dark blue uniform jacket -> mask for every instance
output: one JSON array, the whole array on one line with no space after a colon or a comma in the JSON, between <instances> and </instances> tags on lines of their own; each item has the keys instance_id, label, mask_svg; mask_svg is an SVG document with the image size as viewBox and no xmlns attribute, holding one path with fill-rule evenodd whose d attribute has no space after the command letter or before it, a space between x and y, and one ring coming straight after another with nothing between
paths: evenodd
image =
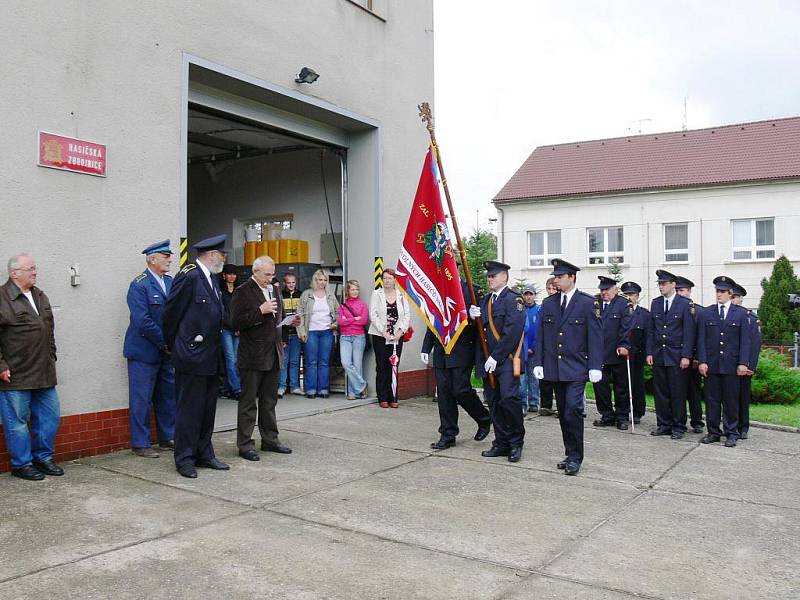
<instances>
[{"instance_id":1,"label":"dark blue uniform jacket","mask_svg":"<svg viewBox=\"0 0 800 600\"><path fill-rule=\"evenodd\" d=\"M617 355L616 349L621 347L631 351L630 332L633 326L632 306L625 297L617 295L609 303L605 311L601 311L601 321L603 333L604 354L603 361L605 365L619 364L625 361L625 357ZM602 305L602 300L597 296L597 301Z\"/></svg>"},{"instance_id":2,"label":"dark blue uniform jacket","mask_svg":"<svg viewBox=\"0 0 800 600\"><path fill-rule=\"evenodd\" d=\"M709 364L709 374L719 375L724 374L736 374L737 366L741 364L749 367L751 363L751 328L747 310L739 306L731 304L723 322L720 322L717 303L702 310L699 318L697 349L699 362Z\"/></svg>"},{"instance_id":3,"label":"dark blue uniform jacket","mask_svg":"<svg viewBox=\"0 0 800 600\"><path fill-rule=\"evenodd\" d=\"M691 360L694 355L696 328L694 317L691 313L691 302L686 298L676 294L673 299L668 313L664 315L664 298L660 296L654 299L651 304L652 327L648 335L647 356L653 356L655 366L679 366L681 359L686 358Z\"/></svg>"},{"instance_id":4,"label":"dark blue uniform jacket","mask_svg":"<svg viewBox=\"0 0 800 600\"><path fill-rule=\"evenodd\" d=\"M507 286L492 304L491 315L498 337L494 335L490 326L489 311L489 301L492 295L488 294L480 300L481 313L487 340L490 356L496 360L498 370L505 367L510 368L512 364L508 357L516 352L522 340L525 316L522 298ZM476 364L476 374L481 377L485 376L484 365L485 361L480 344L476 344L475 360Z\"/></svg>"},{"instance_id":5,"label":"dark blue uniform jacket","mask_svg":"<svg viewBox=\"0 0 800 600\"><path fill-rule=\"evenodd\" d=\"M166 297L156 279L147 268L131 282L127 295L127 302L130 313L130 321L125 335L123 351L124 357L128 359L157 365L166 356L162 351L166 346L162 325L163 313ZM172 278L168 275L164 275L164 282L168 294L172 286Z\"/></svg>"}]
</instances>

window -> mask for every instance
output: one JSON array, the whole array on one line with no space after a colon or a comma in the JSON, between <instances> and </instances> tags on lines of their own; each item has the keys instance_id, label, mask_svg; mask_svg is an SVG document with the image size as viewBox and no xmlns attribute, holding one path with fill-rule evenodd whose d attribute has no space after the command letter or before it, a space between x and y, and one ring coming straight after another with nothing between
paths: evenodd
<instances>
[{"instance_id":1,"label":"window","mask_svg":"<svg viewBox=\"0 0 800 600\"><path fill-rule=\"evenodd\" d=\"M774 228L774 218L764 219L732 220L732 255L734 260L771 259L775 257Z\"/></svg>"},{"instance_id":2,"label":"window","mask_svg":"<svg viewBox=\"0 0 800 600\"><path fill-rule=\"evenodd\" d=\"M550 230L548 231L532 231L528 232L529 253L529 266L547 266L552 258L559 258L562 256L561 241L561 230Z\"/></svg>"},{"instance_id":3,"label":"window","mask_svg":"<svg viewBox=\"0 0 800 600\"><path fill-rule=\"evenodd\" d=\"M271 238L267 235L270 230L275 231L280 231L292 229L293 223L293 214L287 214L285 215L276 215L264 217L257 219L252 219L244 222L245 229L255 231L255 239L253 239L253 234L246 236L246 239L253 241L264 241Z\"/></svg>"},{"instance_id":4,"label":"window","mask_svg":"<svg viewBox=\"0 0 800 600\"><path fill-rule=\"evenodd\" d=\"M688 249L688 223L664 224L664 238L665 256L664 263L677 262L688 262L689 258Z\"/></svg>"},{"instance_id":5,"label":"window","mask_svg":"<svg viewBox=\"0 0 800 600\"><path fill-rule=\"evenodd\" d=\"M609 227L605 228L591 228L587 230L588 234L588 252L590 265L598 265L624 262L624 244L623 227Z\"/></svg>"}]
</instances>

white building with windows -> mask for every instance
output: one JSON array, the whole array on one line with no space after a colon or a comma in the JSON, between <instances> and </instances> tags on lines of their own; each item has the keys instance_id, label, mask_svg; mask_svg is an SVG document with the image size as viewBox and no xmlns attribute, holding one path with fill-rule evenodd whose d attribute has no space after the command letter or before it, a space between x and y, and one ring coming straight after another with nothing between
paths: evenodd
<instances>
[{"instance_id":1,"label":"white building with windows","mask_svg":"<svg viewBox=\"0 0 800 600\"><path fill-rule=\"evenodd\" d=\"M731 276L748 290L746 305L756 307L761 297L760 280L770 274L775 258L784 253L797 269L800 259L800 117L796 117L695 130L643 135L537 147L493 200L498 212L498 255L512 267L512 275L542 286L550 273L549 260L562 257L580 267L578 287L594 294L598 275L607 275L610 263L619 263L624 280L634 280L643 286L643 303L657 294L654 270L663 268L695 282L694 299L703 305L714 301L713 278L720 274Z\"/></svg>"}]
</instances>

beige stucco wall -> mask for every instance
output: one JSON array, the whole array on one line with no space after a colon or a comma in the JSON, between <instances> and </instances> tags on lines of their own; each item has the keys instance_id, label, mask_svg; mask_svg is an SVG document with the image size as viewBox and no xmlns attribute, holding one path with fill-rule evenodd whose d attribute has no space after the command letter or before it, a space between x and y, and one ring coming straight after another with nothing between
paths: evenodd
<instances>
[{"instance_id":1,"label":"beige stucco wall","mask_svg":"<svg viewBox=\"0 0 800 600\"><path fill-rule=\"evenodd\" d=\"M503 205L498 242L506 260L513 268L512 277L523 277L542 286L550 273L550 267L528 267L528 231L554 229L562 229L562 257L582 268L577 284L587 292L596 293L597 275L609 275L606 266L588 266L587 228L624 226L624 254L623 279L636 281L643 286L643 304L658 294L654 272L662 268L687 277L696 284L693 299L706 305L714 301L713 278L722 274L731 276L748 290L746 306L757 307L761 294L760 280L771 273L774 260L732 261L730 220L774 217L776 257L784 253L798 270L800 262L800 183L776 183L770 184L725 187L532 202ZM688 223L689 245L689 261L685 263L664 263L664 223Z\"/></svg>"},{"instance_id":2,"label":"beige stucco wall","mask_svg":"<svg viewBox=\"0 0 800 600\"><path fill-rule=\"evenodd\" d=\"M185 83L183 64L185 52L265 81L314 96L380 123L382 159L380 192L384 200L383 253L394 263L427 144L427 133L418 121L417 102L433 99L433 37L432 0L410 0L382 5L385 22L345 0L188 2L170 1L114 2L82 0L62 1L4 1L0 23L0 99L4 151L0 172L0 236L3 259L19 251L32 252L40 265L39 282L56 308L59 378L64 415L127 406L127 377L121 348L128 317L125 296L129 281L145 266L139 250L149 243L169 236L176 247L181 231L182 95ZM36 150L38 129L108 144L108 177L98 178L36 167ZM300 67L311 66L322 76L312 87L295 84L293 80ZM78 261L83 284L70 287L68 266ZM356 180L353 193L366 188Z\"/></svg>"}]
</instances>

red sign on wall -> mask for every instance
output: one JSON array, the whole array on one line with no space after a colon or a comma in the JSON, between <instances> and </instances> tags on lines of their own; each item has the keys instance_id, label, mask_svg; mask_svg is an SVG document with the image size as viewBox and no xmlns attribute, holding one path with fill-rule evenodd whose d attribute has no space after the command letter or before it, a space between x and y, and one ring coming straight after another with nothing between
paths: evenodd
<instances>
[{"instance_id":1,"label":"red sign on wall","mask_svg":"<svg viewBox=\"0 0 800 600\"><path fill-rule=\"evenodd\" d=\"M106 145L39 131L38 164L40 166L105 177L106 173Z\"/></svg>"}]
</instances>

